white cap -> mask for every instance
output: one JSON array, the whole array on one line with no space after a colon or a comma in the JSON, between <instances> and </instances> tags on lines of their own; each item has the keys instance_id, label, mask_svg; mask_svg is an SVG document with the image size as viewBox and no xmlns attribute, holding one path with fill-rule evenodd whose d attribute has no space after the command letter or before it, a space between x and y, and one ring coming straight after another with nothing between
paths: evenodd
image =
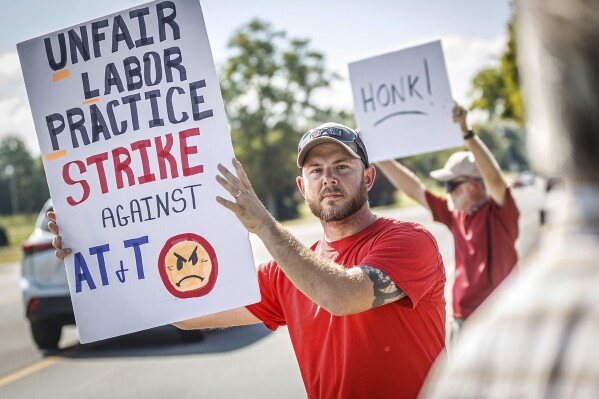
<instances>
[{"instance_id":1,"label":"white cap","mask_svg":"<svg viewBox=\"0 0 599 399\"><path fill-rule=\"evenodd\" d=\"M482 176L477 165L476 164L474 156L471 152L461 151L451 155L443 168L430 172L430 176L441 182L449 181L459 176L463 176L475 178L481 178Z\"/></svg>"}]
</instances>

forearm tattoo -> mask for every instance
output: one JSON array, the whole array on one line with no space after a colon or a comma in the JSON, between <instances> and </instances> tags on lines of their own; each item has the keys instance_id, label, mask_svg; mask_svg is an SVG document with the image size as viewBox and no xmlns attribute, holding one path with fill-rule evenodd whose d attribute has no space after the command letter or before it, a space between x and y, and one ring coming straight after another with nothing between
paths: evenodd
<instances>
[{"instance_id":1,"label":"forearm tattoo","mask_svg":"<svg viewBox=\"0 0 599 399\"><path fill-rule=\"evenodd\" d=\"M392 280L386 273L377 268L369 266L358 266L364 271L365 271L373 283L374 295L375 298L372 305L374 308L397 300L406 296L406 295Z\"/></svg>"}]
</instances>

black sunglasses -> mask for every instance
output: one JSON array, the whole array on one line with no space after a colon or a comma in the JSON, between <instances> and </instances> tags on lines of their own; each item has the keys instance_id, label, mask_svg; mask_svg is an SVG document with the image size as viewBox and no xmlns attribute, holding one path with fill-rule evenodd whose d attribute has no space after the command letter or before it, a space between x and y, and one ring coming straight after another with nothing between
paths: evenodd
<instances>
[{"instance_id":1,"label":"black sunglasses","mask_svg":"<svg viewBox=\"0 0 599 399\"><path fill-rule=\"evenodd\" d=\"M445 187L447 192L450 193L456 189L459 186L464 183L469 181L469 179L463 179L465 180L453 181L449 181L445 182Z\"/></svg>"},{"instance_id":2,"label":"black sunglasses","mask_svg":"<svg viewBox=\"0 0 599 399\"><path fill-rule=\"evenodd\" d=\"M298 153L301 152L302 148L311 141L324 136L333 138L342 142L347 145L360 156L365 166L369 165L365 146L358 134L351 130L340 127L325 127L327 128L313 129L305 133L300 140L298 147Z\"/></svg>"},{"instance_id":3,"label":"black sunglasses","mask_svg":"<svg viewBox=\"0 0 599 399\"><path fill-rule=\"evenodd\" d=\"M354 143L357 145L362 145L361 140L357 134L347 129L339 127L326 127L328 128L313 129L309 131L304 134L300 141L299 147L300 151L302 147L309 142L317 138L324 136L331 137L343 142L348 143Z\"/></svg>"}]
</instances>

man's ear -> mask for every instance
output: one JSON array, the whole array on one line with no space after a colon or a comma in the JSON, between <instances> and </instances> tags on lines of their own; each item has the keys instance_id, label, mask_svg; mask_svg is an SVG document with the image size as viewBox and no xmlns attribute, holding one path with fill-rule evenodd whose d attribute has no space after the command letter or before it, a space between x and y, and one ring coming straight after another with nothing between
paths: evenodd
<instances>
[{"instance_id":1,"label":"man's ear","mask_svg":"<svg viewBox=\"0 0 599 399\"><path fill-rule=\"evenodd\" d=\"M375 180L376 174L376 169L373 165L369 165L364 171L364 179L368 192L372 189Z\"/></svg>"},{"instance_id":2,"label":"man's ear","mask_svg":"<svg viewBox=\"0 0 599 399\"><path fill-rule=\"evenodd\" d=\"M303 197L305 198L305 192L304 181L302 176L297 176L296 179L296 183Z\"/></svg>"}]
</instances>

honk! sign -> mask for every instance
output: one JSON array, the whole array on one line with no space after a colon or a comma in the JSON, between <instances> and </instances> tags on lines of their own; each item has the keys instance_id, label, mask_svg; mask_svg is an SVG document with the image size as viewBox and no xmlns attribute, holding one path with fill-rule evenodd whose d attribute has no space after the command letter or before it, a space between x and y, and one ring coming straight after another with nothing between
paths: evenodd
<instances>
[{"instance_id":1,"label":"honk! sign","mask_svg":"<svg viewBox=\"0 0 599 399\"><path fill-rule=\"evenodd\" d=\"M197 0L174 0L153 2L20 43L18 50L50 191L65 246L73 248L73 254L64 260L81 343L89 342L246 305L260 300L247 232L230 211L217 204L215 197L228 195L215 180L217 163L230 164L233 152L221 95L200 6Z\"/></svg>"},{"instance_id":2,"label":"honk! sign","mask_svg":"<svg viewBox=\"0 0 599 399\"><path fill-rule=\"evenodd\" d=\"M357 124L369 153L369 159L373 162L396 158L460 146L464 143L461 138L459 126L452 121L452 109L454 105L445 66L441 43L438 41L354 62L349 65Z\"/></svg>"}]
</instances>

